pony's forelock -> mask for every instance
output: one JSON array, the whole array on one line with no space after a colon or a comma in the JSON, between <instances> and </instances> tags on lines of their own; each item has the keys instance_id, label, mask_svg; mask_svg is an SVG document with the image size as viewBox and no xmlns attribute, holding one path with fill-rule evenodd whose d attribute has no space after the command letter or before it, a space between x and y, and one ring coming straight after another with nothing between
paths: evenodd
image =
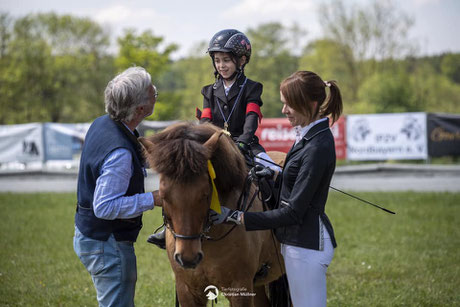
<instances>
[{"instance_id":1,"label":"pony's forelock","mask_svg":"<svg viewBox=\"0 0 460 307\"><path fill-rule=\"evenodd\" d=\"M237 186L242 185L247 172L244 159L230 138L226 135L222 135L219 140L216 149L214 153L210 153L203 144L216 132L221 129L211 124L203 124L199 125L185 122L173 125L161 132L147 138L153 144L153 148L149 153L145 152L146 157L151 167L157 172L168 177L174 181L183 183L192 182L194 178L201 175L207 171L207 160L211 159L213 165L217 175L216 182L216 186L220 193L225 193L229 192Z\"/></svg>"}]
</instances>

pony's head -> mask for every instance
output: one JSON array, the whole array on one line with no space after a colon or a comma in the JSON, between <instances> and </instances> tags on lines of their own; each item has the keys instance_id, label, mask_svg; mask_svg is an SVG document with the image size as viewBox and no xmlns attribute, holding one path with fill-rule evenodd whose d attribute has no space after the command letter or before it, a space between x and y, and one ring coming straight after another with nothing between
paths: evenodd
<instances>
[{"instance_id":1,"label":"pony's head","mask_svg":"<svg viewBox=\"0 0 460 307\"><path fill-rule=\"evenodd\" d=\"M163 200L163 212L167 226L175 238L174 251L174 258L183 268L195 268L203 258L201 243L202 236L208 225L208 217L211 201L212 191L212 183L208 168L208 160L210 160L215 170L216 176L215 183L221 202L230 207L225 201L230 195L243 186L247 171L244 159L230 137L222 133L222 130L210 124L199 125L190 123L180 123L169 127L162 132L147 138L139 138L144 147L144 153L151 167L160 174L160 184L159 193Z\"/></svg>"}]
</instances>

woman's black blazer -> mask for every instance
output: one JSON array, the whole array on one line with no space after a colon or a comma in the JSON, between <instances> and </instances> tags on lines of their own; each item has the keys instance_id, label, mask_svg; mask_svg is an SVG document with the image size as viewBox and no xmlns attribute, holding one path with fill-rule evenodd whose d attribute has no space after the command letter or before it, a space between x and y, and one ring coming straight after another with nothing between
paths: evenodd
<instances>
[{"instance_id":1,"label":"woman's black blazer","mask_svg":"<svg viewBox=\"0 0 460 307\"><path fill-rule=\"evenodd\" d=\"M325 212L325 207L328 195L329 187L335 169L336 159L334 139L329 127L329 119L319 123L312 127L303 138L303 139L293 146L287 155L282 177L278 208L273 210L262 212L247 212L244 216L244 222L247 230L275 229L276 236L281 243L312 249L320 250L320 232L319 217L331 236L333 247L337 246L332 226Z\"/></svg>"}]
</instances>

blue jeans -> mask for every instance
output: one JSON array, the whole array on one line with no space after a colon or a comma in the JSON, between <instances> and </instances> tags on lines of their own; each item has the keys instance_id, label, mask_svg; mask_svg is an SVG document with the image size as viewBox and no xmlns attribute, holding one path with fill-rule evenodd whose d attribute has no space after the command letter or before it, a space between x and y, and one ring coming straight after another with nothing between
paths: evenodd
<instances>
[{"instance_id":1,"label":"blue jeans","mask_svg":"<svg viewBox=\"0 0 460 307\"><path fill-rule=\"evenodd\" d=\"M135 287L137 279L137 273L136 258L133 243L116 241L112 233L107 241L103 241L95 240L85 236L75 226L74 249L83 264L91 275L97 294L97 299L100 306L134 306Z\"/></svg>"}]
</instances>

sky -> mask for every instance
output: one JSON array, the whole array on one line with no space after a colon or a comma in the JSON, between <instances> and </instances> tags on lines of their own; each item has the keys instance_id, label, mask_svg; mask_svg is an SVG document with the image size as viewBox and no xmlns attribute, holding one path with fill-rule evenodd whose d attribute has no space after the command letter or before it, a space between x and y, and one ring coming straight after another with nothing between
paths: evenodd
<instances>
[{"instance_id":1,"label":"sky","mask_svg":"<svg viewBox=\"0 0 460 307\"><path fill-rule=\"evenodd\" d=\"M172 56L176 59L186 55L201 42L208 41L219 29L234 28L244 32L249 28L254 28L263 23L270 22L279 22L286 26L291 26L295 23L308 32L305 40L309 41L322 36L320 22L318 18L318 4L323 1L311 0L244 0L226 1L192 0L82 0L75 1L51 0L0 0L0 12L6 12L15 17L20 17L30 13L53 12L60 14L70 14L83 17L88 17L110 29L113 38L122 34L124 29L133 28L140 32L149 29L157 36L162 36L166 43L176 43L181 47ZM419 46L418 55L432 55L447 52L460 52L460 36L457 31L460 27L460 0L405 0L393 2L415 21L409 34L411 39L415 40ZM367 0L344 0L350 3L365 3Z\"/></svg>"}]
</instances>

